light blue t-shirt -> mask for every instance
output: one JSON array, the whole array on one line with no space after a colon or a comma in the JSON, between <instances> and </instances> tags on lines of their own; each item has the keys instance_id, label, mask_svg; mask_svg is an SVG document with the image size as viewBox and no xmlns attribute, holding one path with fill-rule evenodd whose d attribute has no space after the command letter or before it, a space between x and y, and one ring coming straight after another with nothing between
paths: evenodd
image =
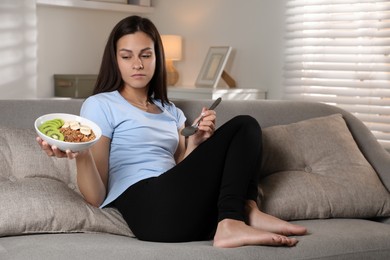
<instances>
[{"instance_id":1,"label":"light blue t-shirt","mask_svg":"<svg viewBox=\"0 0 390 260\"><path fill-rule=\"evenodd\" d=\"M130 104L122 97L118 91L113 92L101 93L87 98L83 104L81 110L80 115L96 123L102 130L102 135L111 139L109 162L108 194L101 208L113 201L125 191L129 187L139 181L151 177L158 176L175 166L175 162L174 155L177 148L179 139L178 130L184 123L186 119L182 111L172 103L163 105L158 99L152 101L160 108L162 112L158 114L149 113L141 110Z\"/></svg>"}]
</instances>

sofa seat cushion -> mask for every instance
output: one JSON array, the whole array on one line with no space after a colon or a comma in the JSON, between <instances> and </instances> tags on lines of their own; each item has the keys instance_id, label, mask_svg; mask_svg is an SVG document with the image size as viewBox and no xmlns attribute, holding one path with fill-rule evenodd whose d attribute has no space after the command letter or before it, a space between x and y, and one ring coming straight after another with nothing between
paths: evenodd
<instances>
[{"instance_id":1,"label":"sofa seat cushion","mask_svg":"<svg viewBox=\"0 0 390 260\"><path fill-rule=\"evenodd\" d=\"M27 129L3 128L0 131L0 176L0 236L4 236L37 233L80 232L99 232L116 234L126 236L132 236L132 233L118 211L113 208L101 209L93 207L85 202L77 187L75 161L48 157L39 147L35 140L36 134L33 130Z\"/></svg>"},{"instance_id":2,"label":"sofa seat cushion","mask_svg":"<svg viewBox=\"0 0 390 260\"><path fill-rule=\"evenodd\" d=\"M294 223L308 227L309 234L298 238L299 242L294 248L258 246L247 246L238 248L224 249L212 247L212 241L203 241L183 243L157 243L141 241L133 238L108 234L61 234L20 236L0 238L0 247L5 250L0 252L0 259L10 259L14 260L25 259L33 260L50 259L78 259L82 260L87 259L105 260L110 259L133 259L142 260L147 259L188 260L211 259L235 260L239 259L252 260L265 260L318 259L350 259L356 260L379 259L389 259L390 251L390 240L388 236L390 229L390 225L365 220L351 219L328 219L324 220L307 220Z\"/></svg>"},{"instance_id":3,"label":"sofa seat cushion","mask_svg":"<svg viewBox=\"0 0 390 260\"><path fill-rule=\"evenodd\" d=\"M383 216L390 216L390 195L381 182L375 171L362 154L356 144L341 114L335 114L329 116L314 118L286 125L274 126L263 129L263 158L261 171L260 190L261 195L259 201L260 206L265 212L287 220L341 217L348 218L367 218Z\"/></svg>"}]
</instances>

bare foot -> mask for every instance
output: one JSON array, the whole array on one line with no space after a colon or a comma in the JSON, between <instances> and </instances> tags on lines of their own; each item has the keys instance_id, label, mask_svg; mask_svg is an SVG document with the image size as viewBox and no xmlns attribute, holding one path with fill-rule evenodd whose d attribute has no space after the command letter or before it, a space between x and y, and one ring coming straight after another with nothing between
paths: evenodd
<instances>
[{"instance_id":1,"label":"bare foot","mask_svg":"<svg viewBox=\"0 0 390 260\"><path fill-rule=\"evenodd\" d=\"M297 239L284 236L256 229L251 227L247 225L242 221L235 220L231 219L224 219L218 223L217 229L214 238L214 246L222 248L230 248L243 246L248 245L255 245L278 246L294 246L298 241Z\"/></svg>"},{"instance_id":2,"label":"bare foot","mask_svg":"<svg viewBox=\"0 0 390 260\"><path fill-rule=\"evenodd\" d=\"M279 234L287 236L292 235L304 235L307 233L307 229L303 226L295 225L270 215L262 212L259 210L255 201L248 201L246 205L246 210L248 218L248 225L257 229Z\"/></svg>"}]
</instances>

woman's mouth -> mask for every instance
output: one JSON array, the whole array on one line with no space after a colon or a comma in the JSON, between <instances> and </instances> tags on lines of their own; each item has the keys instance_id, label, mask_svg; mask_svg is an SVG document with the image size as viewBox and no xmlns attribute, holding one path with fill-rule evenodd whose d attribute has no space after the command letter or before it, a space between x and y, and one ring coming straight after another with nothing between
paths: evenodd
<instances>
[{"instance_id":1,"label":"woman's mouth","mask_svg":"<svg viewBox=\"0 0 390 260\"><path fill-rule=\"evenodd\" d=\"M134 74L130 77L134 78L138 78L145 77L145 74Z\"/></svg>"}]
</instances>

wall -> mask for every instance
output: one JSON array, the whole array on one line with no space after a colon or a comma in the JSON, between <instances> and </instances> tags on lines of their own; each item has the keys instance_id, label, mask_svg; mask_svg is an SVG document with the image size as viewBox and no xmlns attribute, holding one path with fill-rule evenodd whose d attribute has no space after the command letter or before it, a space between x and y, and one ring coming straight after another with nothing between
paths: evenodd
<instances>
[{"instance_id":1,"label":"wall","mask_svg":"<svg viewBox=\"0 0 390 260\"><path fill-rule=\"evenodd\" d=\"M54 83L53 74L97 74L100 64L101 58L106 40L110 31L115 24L128 14L120 12L110 12L95 10L91 10L72 8L38 6L37 10L38 20L38 82L37 97L52 97L54 94Z\"/></svg>"},{"instance_id":2,"label":"wall","mask_svg":"<svg viewBox=\"0 0 390 260\"><path fill-rule=\"evenodd\" d=\"M283 35L284 1L262 0L248 0L244 1L228 0L204 0L190 1L168 0L153 1L157 9L152 16L162 34L178 34L184 37L184 60L175 63L181 75L178 85L193 85L200 70L209 47L221 45L229 45L233 47L233 52L230 61L227 66L227 70L236 81L239 88L252 88L267 89L269 98L276 99L281 98L281 83L283 56Z\"/></svg>"},{"instance_id":3,"label":"wall","mask_svg":"<svg viewBox=\"0 0 390 260\"><path fill-rule=\"evenodd\" d=\"M37 33L36 24L37 20L35 3L33 1L15 0L10 1L0 1L0 98L6 99L13 98L34 98L36 95L37 81Z\"/></svg>"},{"instance_id":4,"label":"wall","mask_svg":"<svg viewBox=\"0 0 390 260\"><path fill-rule=\"evenodd\" d=\"M245 2L233 0L202 0L192 1L170 0L154 0L155 11L147 16L153 20L162 34L179 34L183 36L184 42L184 59L175 63L180 75L178 85L190 86L194 84L209 47L220 45L229 45L234 48L229 62L226 69L235 79L239 88L258 88L268 90L268 97L272 99L279 99L281 95L281 81L283 58L283 23L284 1L262 0L246 0ZM110 31L117 21L130 14L119 12L88 10L38 6L38 82L37 97L50 97L54 95L53 84L53 74L97 74L104 45Z\"/></svg>"}]
</instances>

